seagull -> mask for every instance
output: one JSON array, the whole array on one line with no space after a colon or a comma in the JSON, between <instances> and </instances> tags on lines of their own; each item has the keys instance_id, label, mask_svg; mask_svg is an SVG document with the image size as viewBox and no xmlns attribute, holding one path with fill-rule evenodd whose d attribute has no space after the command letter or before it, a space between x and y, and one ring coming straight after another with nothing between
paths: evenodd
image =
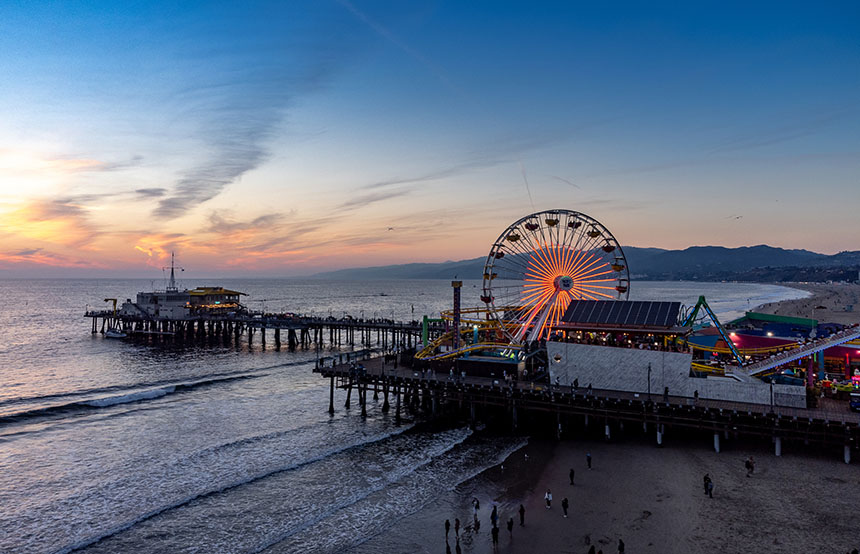
<instances>
[{"instance_id":1,"label":"seagull","mask_svg":"<svg viewBox=\"0 0 860 554\"><path fill-rule=\"evenodd\" d=\"M744 217L741 215L731 215L724 218L725 219L731 219L738 220Z\"/></svg>"},{"instance_id":2,"label":"seagull","mask_svg":"<svg viewBox=\"0 0 860 554\"><path fill-rule=\"evenodd\" d=\"M388 227L388 231L392 231L396 229L393 227Z\"/></svg>"}]
</instances>

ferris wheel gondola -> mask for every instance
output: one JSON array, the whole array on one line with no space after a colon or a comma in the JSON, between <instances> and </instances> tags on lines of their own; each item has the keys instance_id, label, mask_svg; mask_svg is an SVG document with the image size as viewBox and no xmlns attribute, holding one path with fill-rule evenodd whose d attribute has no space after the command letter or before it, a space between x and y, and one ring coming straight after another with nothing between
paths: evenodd
<instances>
[{"instance_id":1,"label":"ferris wheel gondola","mask_svg":"<svg viewBox=\"0 0 860 554\"><path fill-rule=\"evenodd\" d=\"M568 210L548 210L523 217L503 231L493 245L485 264L481 299L487 306L489 317L497 321L501 330L512 343L530 342L547 337L551 329L555 327L572 299L596 300L627 299L629 294L629 272L622 248L608 229L596 220L582 213Z\"/></svg>"}]
</instances>

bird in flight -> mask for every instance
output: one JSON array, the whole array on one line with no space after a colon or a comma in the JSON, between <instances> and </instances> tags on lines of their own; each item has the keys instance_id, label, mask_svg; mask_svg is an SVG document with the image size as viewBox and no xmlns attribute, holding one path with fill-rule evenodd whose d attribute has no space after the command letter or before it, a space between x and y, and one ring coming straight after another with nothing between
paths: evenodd
<instances>
[{"instance_id":1,"label":"bird in flight","mask_svg":"<svg viewBox=\"0 0 860 554\"><path fill-rule=\"evenodd\" d=\"M392 231L396 229L393 227L388 227L388 231Z\"/></svg>"},{"instance_id":2,"label":"bird in flight","mask_svg":"<svg viewBox=\"0 0 860 554\"><path fill-rule=\"evenodd\" d=\"M731 219L738 220L744 217L741 215L731 215L729 216L728 216L724 219Z\"/></svg>"}]
</instances>

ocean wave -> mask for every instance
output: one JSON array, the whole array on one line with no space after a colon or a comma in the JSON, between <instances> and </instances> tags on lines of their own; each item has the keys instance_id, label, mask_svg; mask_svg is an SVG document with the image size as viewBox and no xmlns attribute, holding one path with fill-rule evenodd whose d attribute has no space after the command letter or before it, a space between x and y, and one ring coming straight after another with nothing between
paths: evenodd
<instances>
[{"instance_id":1,"label":"ocean wave","mask_svg":"<svg viewBox=\"0 0 860 554\"><path fill-rule=\"evenodd\" d=\"M248 379L252 379L269 375L269 373L255 373L249 374L182 382L141 390L125 391L121 394L106 396L36 408L11 413L0 416L0 427L13 423L18 423L38 418L49 418L55 416L68 416L122 404L151 400L163 397L171 394L190 391L194 389Z\"/></svg>"},{"instance_id":2,"label":"ocean wave","mask_svg":"<svg viewBox=\"0 0 860 554\"><path fill-rule=\"evenodd\" d=\"M436 448L428 451L420 462L407 468L402 468L398 471L389 472L380 483L348 497L339 503L331 505L330 509L320 513L306 520L299 526L254 548L251 552L256 554L269 549L312 527L336 513L355 504L416 473L433 463L437 459L453 450L462 444L472 435L472 431L467 428L460 429L461 435L451 442L441 444Z\"/></svg>"},{"instance_id":3,"label":"ocean wave","mask_svg":"<svg viewBox=\"0 0 860 554\"><path fill-rule=\"evenodd\" d=\"M120 404L153 399L165 396L176 391L176 386L168 386L160 388L134 392L122 395L96 399L94 400L81 402L81 404L92 407L99 408Z\"/></svg>"},{"instance_id":4,"label":"ocean wave","mask_svg":"<svg viewBox=\"0 0 860 554\"><path fill-rule=\"evenodd\" d=\"M157 508L143 514L138 517L114 527L105 532L54 551L54 554L67 554L88 547L125 531L138 524L165 512L179 508L194 501L250 484L274 475L294 470L347 451L364 447L404 433L411 429L414 425L405 425L393 431L378 434L365 441L330 449L310 458L251 476L243 480L230 483L221 487L197 494L193 494L166 505Z\"/></svg>"},{"instance_id":5,"label":"ocean wave","mask_svg":"<svg viewBox=\"0 0 860 554\"><path fill-rule=\"evenodd\" d=\"M383 533L402 519L418 512L437 498L442 490L452 490L501 462L528 443L528 438L516 440L479 464L470 467L460 474L455 468L463 468L464 454L474 448L474 444L466 450L456 450L469 437L464 437L439 454L380 486L367 491L350 502L341 503L323 517L317 518L311 524L282 535L278 540L270 541L254 549L254 553L292 551L298 548L322 552L338 552L352 549ZM330 532L334 528L350 528L350 533L346 536ZM393 486L398 488L396 494L385 490ZM310 536L296 536L305 530L310 531ZM312 525L328 518L332 518L323 525ZM413 494L405 494L402 489L410 489L411 484ZM382 514L379 510L380 502L386 506ZM377 493L383 494L382 498L370 498ZM363 507L359 504L366 500L370 500Z\"/></svg>"},{"instance_id":6,"label":"ocean wave","mask_svg":"<svg viewBox=\"0 0 860 554\"><path fill-rule=\"evenodd\" d=\"M124 390L131 388L150 388L176 384L176 379L162 379L132 384L118 385L52 394L11 398L0 400L0 407L7 406L12 406L25 403L35 403L49 401L78 398ZM184 379L187 381L213 379L250 374L257 372L265 372L283 368L308 365L313 361L307 360L303 361L289 362L263 367L224 372L218 372ZM75 402L67 402L71 404Z\"/></svg>"}]
</instances>

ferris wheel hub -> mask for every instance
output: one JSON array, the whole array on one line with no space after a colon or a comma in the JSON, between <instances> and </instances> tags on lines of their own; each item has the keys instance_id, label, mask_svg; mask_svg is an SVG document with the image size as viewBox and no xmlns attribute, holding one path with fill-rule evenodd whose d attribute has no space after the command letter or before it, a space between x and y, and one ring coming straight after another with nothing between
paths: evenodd
<instances>
[{"instance_id":1,"label":"ferris wheel hub","mask_svg":"<svg viewBox=\"0 0 860 554\"><path fill-rule=\"evenodd\" d=\"M570 291L574 286L574 280L572 277L565 275L557 277L554 281L554 283L556 290L563 291Z\"/></svg>"}]
</instances>

